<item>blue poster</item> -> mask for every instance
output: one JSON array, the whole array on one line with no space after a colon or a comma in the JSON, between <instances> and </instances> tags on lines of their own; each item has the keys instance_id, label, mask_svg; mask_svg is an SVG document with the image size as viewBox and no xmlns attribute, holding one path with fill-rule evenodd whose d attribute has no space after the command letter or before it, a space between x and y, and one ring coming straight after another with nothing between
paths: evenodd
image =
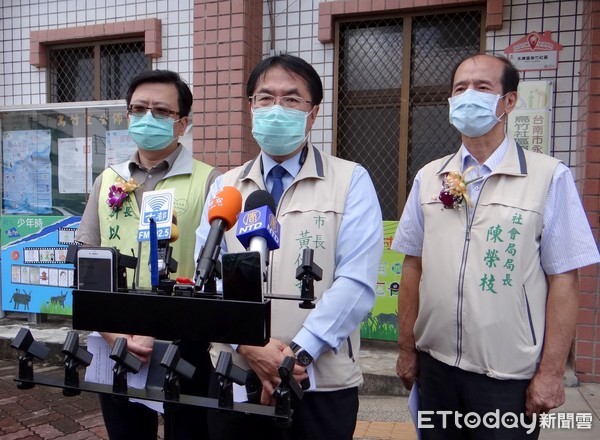
<instances>
[{"instance_id":1,"label":"blue poster","mask_svg":"<svg viewBox=\"0 0 600 440\"><path fill-rule=\"evenodd\" d=\"M81 217L31 216L11 216L2 216L2 310L9 311L66 315L72 315L72 288L74 280L74 265L66 262L68 245L74 242L75 233L80 221Z\"/></svg>"}]
</instances>

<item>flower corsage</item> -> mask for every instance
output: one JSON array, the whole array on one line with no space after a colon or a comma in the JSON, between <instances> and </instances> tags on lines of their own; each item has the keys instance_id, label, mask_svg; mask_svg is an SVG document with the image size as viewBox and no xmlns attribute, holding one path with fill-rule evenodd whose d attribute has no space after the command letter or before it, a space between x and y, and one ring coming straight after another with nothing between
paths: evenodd
<instances>
[{"instance_id":1,"label":"flower corsage","mask_svg":"<svg viewBox=\"0 0 600 440\"><path fill-rule=\"evenodd\" d=\"M439 199L443 204L444 208L449 209L460 209L463 200L465 200L468 206L472 208L472 203L468 195L467 186L468 185L483 178L482 176L466 181L467 174L475 167L471 166L466 169L462 174L456 171L452 171L445 174L442 181L442 189L439 195Z\"/></svg>"},{"instance_id":2,"label":"flower corsage","mask_svg":"<svg viewBox=\"0 0 600 440\"><path fill-rule=\"evenodd\" d=\"M133 192L140 186L135 180L136 179L131 178L127 181L118 176L116 183L112 185L109 189L109 193L107 203L114 212L121 207L123 203L129 196Z\"/></svg>"}]
</instances>

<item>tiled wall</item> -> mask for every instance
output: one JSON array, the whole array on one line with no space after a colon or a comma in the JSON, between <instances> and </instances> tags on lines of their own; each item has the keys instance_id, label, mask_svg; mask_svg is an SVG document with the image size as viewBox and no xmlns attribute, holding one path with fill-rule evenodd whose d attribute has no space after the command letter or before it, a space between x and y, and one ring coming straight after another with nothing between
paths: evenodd
<instances>
[{"instance_id":1,"label":"tiled wall","mask_svg":"<svg viewBox=\"0 0 600 440\"><path fill-rule=\"evenodd\" d=\"M168 3L163 0L92 0L72 1L62 0L43 2L24 0L2 7L0 54L3 61L0 65L0 105L8 106L46 103L46 72L30 65L29 36L32 30L52 29L158 17L162 23L162 57L153 61L153 68L166 68L178 71L187 82L193 84L193 0L175 0ZM553 30L553 39L563 45L558 71L526 72L523 79L551 79L555 87L554 115L554 141L551 147L554 155L571 165L575 129L577 97L578 63L579 54L577 29L581 26L581 1L504 0L502 30L488 31L486 44L489 53L501 53L505 47L531 31ZM263 32L263 55L281 51L299 55L312 64L323 79L325 92L318 119L311 134L311 139L321 150L332 152L334 65L334 43L320 43L318 38L319 8L320 0L273 0L273 11L269 10L268 2L264 1ZM271 30L271 20L275 21L273 36Z\"/></svg>"},{"instance_id":2,"label":"tiled wall","mask_svg":"<svg viewBox=\"0 0 600 440\"><path fill-rule=\"evenodd\" d=\"M318 148L331 153L332 145L334 71L334 47L332 43L323 44L318 39L319 4L323 1L315 0L292 1L288 0L273 0L274 7L272 12L266 5L264 10L263 29L264 40L262 53L266 56L273 53L284 52L299 56L311 64L322 78L324 93L318 116L310 135L311 142ZM274 36L271 30L271 17L273 17L275 25Z\"/></svg>"},{"instance_id":3,"label":"tiled wall","mask_svg":"<svg viewBox=\"0 0 600 440\"><path fill-rule=\"evenodd\" d=\"M187 82L192 83L192 37L193 25L192 0L173 0L168 2L163 0L62 0L49 1L21 0L19 1L3 1L0 13L0 60L0 106L14 106L46 103L46 70L35 67L30 64L30 32L48 29L52 29L154 18L160 19L162 23L162 57L152 62L153 68L160 68L178 71Z\"/></svg>"},{"instance_id":4,"label":"tiled wall","mask_svg":"<svg viewBox=\"0 0 600 440\"><path fill-rule=\"evenodd\" d=\"M537 71L522 72L522 80L549 80L553 82L554 92L553 112L554 130L553 141L550 147L552 154L569 165L575 165L574 151L575 151L577 115L577 98L581 35L577 30L581 29L583 5L581 1L569 1L513 0L504 2L503 14L504 20L502 29L487 33L486 48L489 53L502 55L505 48L530 32L552 31L551 39L563 45L563 49L559 54L559 70Z\"/></svg>"}]
</instances>

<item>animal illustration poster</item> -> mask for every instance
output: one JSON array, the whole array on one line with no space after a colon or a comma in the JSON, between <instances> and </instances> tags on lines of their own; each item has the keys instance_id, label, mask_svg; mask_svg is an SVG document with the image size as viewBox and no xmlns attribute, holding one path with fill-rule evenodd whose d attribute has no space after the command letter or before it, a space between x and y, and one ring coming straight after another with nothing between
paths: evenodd
<instances>
[{"instance_id":1,"label":"animal illustration poster","mask_svg":"<svg viewBox=\"0 0 600 440\"><path fill-rule=\"evenodd\" d=\"M72 288L74 280L74 266L66 262L68 245L72 242L81 217L29 216L20 216L10 215L2 217L2 251L2 310L29 313L37 313L67 315L72 315Z\"/></svg>"},{"instance_id":2,"label":"animal illustration poster","mask_svg":"<svg viewBox=\"0 0 600 440\"><path fill-rule=\"evenodd\" d=\"M404 255L390 249L391 244L399 221L383 221L384 239L384 250L381 258L376 289L376 299L374 307L361 324L361 337L365 339L396 341L398 336L398 330L397 323L398 313L397 302Z\"/></svg>"}]
</instances>

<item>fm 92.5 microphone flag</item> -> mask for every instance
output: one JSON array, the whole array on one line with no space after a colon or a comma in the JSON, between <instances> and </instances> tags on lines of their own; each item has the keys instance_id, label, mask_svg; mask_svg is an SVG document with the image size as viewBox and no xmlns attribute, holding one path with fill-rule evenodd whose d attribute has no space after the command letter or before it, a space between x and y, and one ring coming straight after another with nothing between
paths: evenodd
<instances>
[{"instance_id":1,"label":"fm 92.5 microphone flag","mask_svg":"<svg viewBox=\"0 0 600 440\"><path fill-rule=\"evenodd\" d=\"M237 188L229 186L224 186L215 195L209 207L208 214L208 218L210 225L210 230L204 245L197 260L196 279L196 287L201 291L207 281L211 276L220 253L221 244L225 231L231 229L235 224L242 205L242 198L241 194Z\"/></svg>"}]
</instances>

